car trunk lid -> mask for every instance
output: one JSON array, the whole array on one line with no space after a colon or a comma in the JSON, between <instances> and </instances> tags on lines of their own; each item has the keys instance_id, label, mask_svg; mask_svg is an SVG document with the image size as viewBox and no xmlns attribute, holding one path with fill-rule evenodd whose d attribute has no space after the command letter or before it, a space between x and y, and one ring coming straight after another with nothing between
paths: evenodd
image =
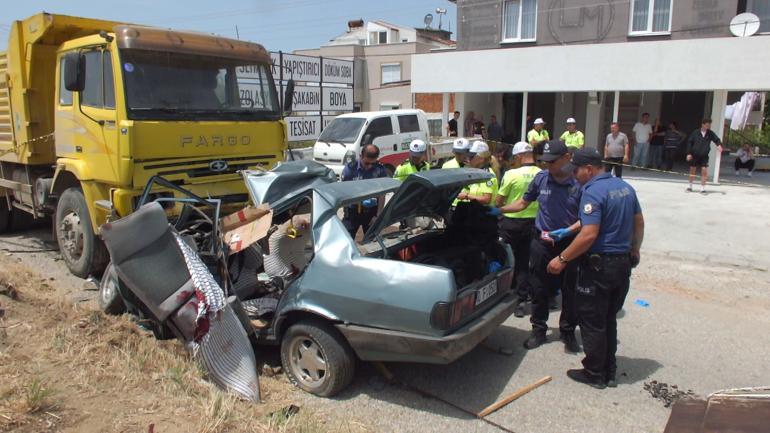
<instances>
[{"instance_id":1,"label":"car trunk lid","mask_svg":"<svg viewBox=\"0 0 770 433\"><path fill-rule=\"evenodd\" d=\"M477 169L464 169L433 170L413 174L408 177L394 194L370 228L366 233L362 243L370 242L387 226L414 216L442 216L446 214L452 202L463 187L489 179L493 176L489 171Z\"/></svg>"}]
</instances>

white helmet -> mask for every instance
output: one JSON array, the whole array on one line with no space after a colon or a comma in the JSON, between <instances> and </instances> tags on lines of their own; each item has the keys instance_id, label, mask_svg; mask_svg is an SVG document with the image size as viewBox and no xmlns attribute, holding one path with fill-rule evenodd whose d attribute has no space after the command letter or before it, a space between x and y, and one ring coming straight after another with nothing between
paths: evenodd
<instances>
[{"instance_id":1,"label":"white helmet","mask_svg":"<svg viewBox=\"0 0 770 433\"><path fill-rule=\"evenodd\" d=\"M425 153L427 149L427 145L424 141L419 139L416 139L411 141L409 148L410 153L415 154L420 154Z\"/></svg>"},{"instance_id":2,"label":"white helmet","mask_svg":"<svg viewBox=\"0 0 770 433\"><path fill-rule=\"evenodd\" d=\"M452 150L456 153L466 153L469 151L470 147L470 142L468 139L464 138L459 138L455 140L454 141Z\"/></svg>"},{"instance_id":3,"label":"white helmet","mask_svg":"<svg viewBox=\"0 0 770 433\"><path fill-rule=\"evenodd\" d=\"M490 151L488 144L486 142L479 140L475 141L474 141L470 149L470 153L476 154Z\"/></svg>"}]
</instances>

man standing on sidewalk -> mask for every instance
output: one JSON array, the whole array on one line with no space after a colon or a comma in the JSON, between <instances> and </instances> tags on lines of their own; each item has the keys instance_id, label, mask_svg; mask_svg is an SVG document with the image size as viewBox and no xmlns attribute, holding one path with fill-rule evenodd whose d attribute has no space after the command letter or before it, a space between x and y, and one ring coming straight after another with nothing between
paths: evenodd
<instances>
[{"instance_id":1,"label":"man standing on sidewalk","mask_svg":"<svg viewBox=\"0 0 770 433\"><path fill-rule=\"evenodd\" d=\"M530 249L535 220L538 210L538 204L534 203L521 212L504 213L499 225L500 237L511 246L514 257L514 270L513 287L518 296L517 304L514 313L515 317L524 317L526 303L531 297L531 285L529 279ZM524 194L537 173L541 171L535 164L532 146L525 142L518 142L513 149L514 167L504 174L497 198L497 206L502 206L518 201Z\"/></svg>"},{"instance_id":2,"label":"man standing on sidewalk","mask_svg":"<svg viewBox=\"0 0 770 433\"><path fill-rule=\"evenodd\" d=\"M570 117L566 121L566 131L559 138L570 148L571 152L583 147L585 143L584 135L581 131L577 130L576 124L576 120Z\"/></svg>"},{"instance_id":3,"label":"man standing on sidewalk","mask_svg":"<svg viewBox=\"0 0 770 433\"><path fill-rule=\"evenodd\" d=\"M607 161L605 166L608 173L611 173L614 169L614 175L620 179L622 176L623 164L627 164L629 161L630 148L627 136L619 130L619 126L617 122L611 123L611 133L607 135L604 148L604 160Z\"/></svg>"},{"instance_id":4,"label":"man standing on sidewalk","mask_svg":"<svg viewBox=\"0 0 770 433\"><path fill-rule=\"evenodd\" d=\"M581 351L575 336L577 319L574 302L574 292L577 274L577 263L569 265L558 275L548 274L547 267L548 263L565 249L570 241L568 237L577 230L577 213L580 200L580 186L572 174L563 170L571 158L566 145L561 140L552 140L543 144L543 153L539 158L549 168L538 172L521 199L497 209L502 213L521 212L534 202L539 204L531 246L530 264L532 291L532 334L524 343L525 348L534 349L546 342L547 323L549 312L549 297L555 295L557 290L561 288L562 298L562 308L559 323L560 339L564 344L566 352L575 353Z\"/></svg>"},{"instance_id":5,"label":"man standing on sidewalk","mask_svg":"<svg viewBox=\"0 0 770 433\"><path fill-rule=\"evenodd\" d=\"M649 113L643 113L642 116L641 121L635 124L632 130L634 133L635 140L632 164L637 167L646 167L650 164L648 158L649 152L650 138L652 134L652 127L649 123Z\"/></svg>"},{"instance_id":6,"label":"man standing on sidewalk","mask_svg":"<svg viewBox=\"0 0 770 433\"><path fill-rule=\"evenodd\" d=\"M575 297L585 354L583 369L568 370L567 375L574 380L600 389L616 386L617 314L622 307L628 290L631 268L639 263L641 246L644 234L644 220L635 190L623 180L614 178L604 171L599 154L591 149L582 149L573 155L571 165L577 179L584 186L580 204L580 232L566 249L548 264L548 271L553 274L561 274L571 263L580 262L579 278Z\"/></svg>"},{"instance_id":7,"label":"man standing on sidewalk","mask_svg":"<svg viewBox=\"0 0 770 433\"><path fill-rule=\"evenodd\" d=\"M711 141L717 145L717 151L721 153L722 149L720 138L710 129L712 122L710 118L704 118L701 125L701 128L696 130L691 133L687 140L687 156L686 158L690 168L688 192L693 192L692 185L698 168L700 168L701 174L701 194L706 194L705 186L708 175L708 170L709 154L711 147Z\"/></svg>"}]
</instances>

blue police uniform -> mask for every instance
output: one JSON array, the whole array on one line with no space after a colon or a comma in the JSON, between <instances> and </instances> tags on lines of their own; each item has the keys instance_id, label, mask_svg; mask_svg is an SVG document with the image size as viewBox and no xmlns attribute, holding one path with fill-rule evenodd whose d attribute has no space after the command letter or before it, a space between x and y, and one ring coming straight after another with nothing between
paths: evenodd
<instances>
[{"instance_id":1,"label":"blue police uniform","mask_svg":"<svg viewBox=\"0 0 770 433\"><path fill-rule=\"evenodd\" d=\"M364 232L368 231L372 219L376 216L378 208L377 198L370 198L360 203L348 206L344 208L343 224L354 239L359 228L362 227ZM388 177L388 174L384 166L378 162L374 163L369 169L364 168L361 164L359 159L346 165L343 169L341 176L341 181L348 181Z\"/></svg>"},{"instance_id":2,"label":"blue police uniform","mask_svg":"<svg viewBox=\"0 0 770 433\"><path fill-rule=\"evenodd\" d=\"M635 190L623 180L605 173L594 177L584 185L580 204L579 215L582 226L599 225L598 237L580 261L579 277L576 292L576 301L585 355L583 365L587 373L593 375L597 380L614 381L616 372L617 330L616 314L620 311L628 291L631 268L630 254L634 232L635 216L642 213Z\"/></svg>"},{"instance_id":3,"label":"blue police uniform","mask_svg":"<svg viewBox=\"0 0 770 433\"><path fill-rule=\"evenodd\" d=\"M530 248L530 279L532 290L532 312L530 320L534 337L544 341L549 313L549 297L554 296L559 288L562 293L562 306L559 323L561 339L573 338L577 322L577 316L574 306L574 289L577 277L577 263L570 263L560 275L548 274L547 267L549 262L560 254L570 244L570 239L564 239L558 242L552 242L541 238L542 233L570 226L578 220L578 210L581 194L580 185L573 176L562 182L557 181L546 169L535 176L523 198L527 202L538 201L539 207L535 220L535 227Z\"/></svg>"}]
</instances>

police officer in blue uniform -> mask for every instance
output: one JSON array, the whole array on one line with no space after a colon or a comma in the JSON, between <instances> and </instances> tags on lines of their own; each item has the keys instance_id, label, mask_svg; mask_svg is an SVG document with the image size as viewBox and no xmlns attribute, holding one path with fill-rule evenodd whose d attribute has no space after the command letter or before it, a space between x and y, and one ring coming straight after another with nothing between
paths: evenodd
<instances>
[{"instance_id":1,"label":"police officer in blue uniform","mask_svg":"<svg viewBox=\"0 0 770 433\"><path fill-rule=\"evenodd\" d=\"M571 159L565 142L557 140L546 141L542 148L542 154L537 158L547 166L535 176L524 195L518 200L501 207L497 212L519 212L527 208L531 202L537 201L539 205L530 250L530 281L532 289L532 311L530 321L532 325L532 333L524 343L525 348L534 349L546 342L547 322L549 314L549 298L555 295L557 290L562 289L562 309L559 322L560 338L567 352L576 353L581 350L575 336L577 318L574 302L574 291L577 275L577 263L564 267L563 271L556 275L547 272L547 267L552 258L557 257L569 244L572 233L576 232L579 225L577 213L580 200L580 186L570 171L563 171Z\"/></svg>"},{"instance_id":2,"label":"police officer in blue uniform","mask_svg":"<svg viewBox=\"0 0 770 433\"><path fill-rule=\"evenodd\" d=\"M388 174L384 166L378 162L380 152L378 147L372 144L368 144L362 147L359 159L351 162L344 167L341 176L341 181L347 181L387 177ZM360 226L364 232L368 231L371 221L377 214L380 207L384 204L382 198L369 198L360 203L348 206L344 208L344 212L343 223L354 240Z\"/></svg>"},{"instance_id":3,"label":"police officer in blue uniform","mask_svg":"<svg viewBox=\"0 0 770 433\"><path fill-rule=\"evenodd\" d=\"M630 269L638 264L644 232L644 220L635 190L626 182L605 172L600 155L594 148L584 148L576 151L572 158L572 168L578 181L584 185L579 210L581 228L579 233L568 247L548 265L548 271L556 275L573 263L579 262L579 277L575 296L585 355L582 369L568 370L567 375L573 380L601 389L607 386L616 387L617 314L621 309L629 288Z\"/></svg>"}]
</instances>

